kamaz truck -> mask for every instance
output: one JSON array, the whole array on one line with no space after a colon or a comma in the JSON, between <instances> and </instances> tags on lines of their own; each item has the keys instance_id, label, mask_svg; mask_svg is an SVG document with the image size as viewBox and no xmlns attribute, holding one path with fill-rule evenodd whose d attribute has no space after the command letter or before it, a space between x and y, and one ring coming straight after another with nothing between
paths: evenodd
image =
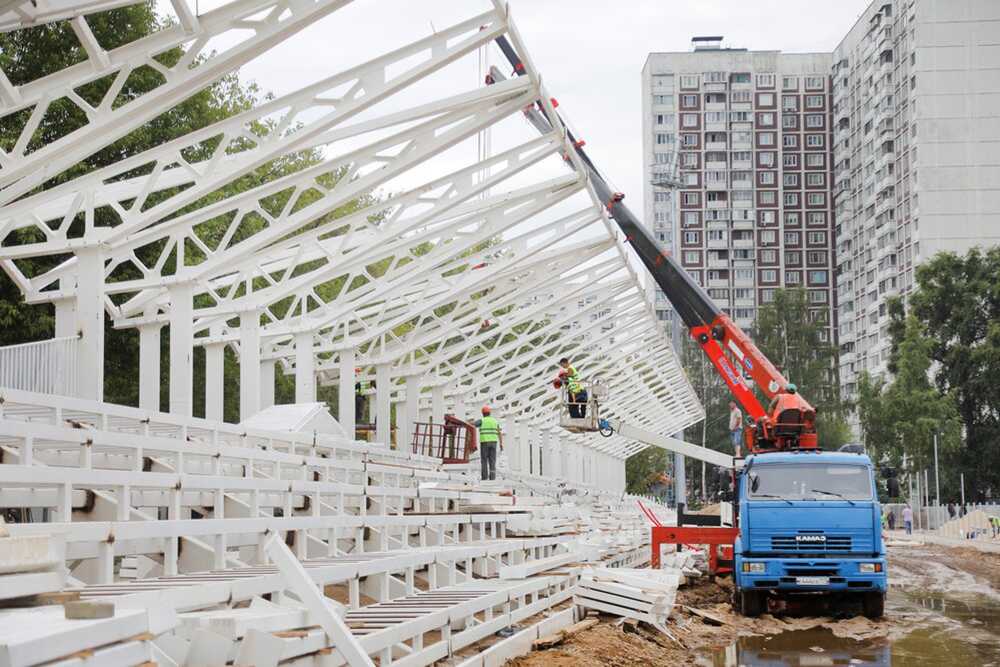
<instances>
[{"instance_id":1,"label":"kamaz truck","mask_svg":"<svg viewBox=\"0 0 1000 667\"><path fill-rule=\"evenodd\" d=\"M745 615L754 616L766 610L767 597L790 599L801 594L833 594L860 597L865 616L876 618L882 616L887 588L886 553L881 530L881 513L873 464L868 455L836 452L796 451L752 455L746 458L738 483L739 532L734 543L735 606Z\"/></svg>"}]
</instances>

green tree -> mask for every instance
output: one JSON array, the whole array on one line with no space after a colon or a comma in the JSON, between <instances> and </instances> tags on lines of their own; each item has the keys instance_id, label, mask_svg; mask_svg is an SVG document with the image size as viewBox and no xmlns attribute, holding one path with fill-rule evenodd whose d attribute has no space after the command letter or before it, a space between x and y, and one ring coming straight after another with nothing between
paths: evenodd
<instances>
[{"instance_id":1,"label":"green tree","mask_svg":"<svg viewBox=\"0 0 1000 667\"><path fill-rule=\"evenodd\" d=\"M913 315L904 322L902 337L894 353L897 371L891 382L881 378L873 378L866 373L860 378L857 408L865 441L876 460L899 467L906 456L908 470L917 471L934 466L934 434L938 436L939 457L945 464L942 468L942 480L947 488L957 488L957 468L946 464L954 459L961 446L961 427L953 395L942 396L932 383L932 355L933 341L925 334L923 325Z\"/></svg>"},{"instance_id":2,"label":"green tree","mask_svg":"<svg viewBox=\"0 0 1000 667\"><path fill-rule=\"evenodd\" d=\"M966 485L971 497L982 499L1000 491L1000 391L996 388L1000 373L1000 247L995 246L985 250L973 247L963 257L950 252L939 254L916 270L917 289L909 300L910 312L919 321L928 340L934 382L941 400L953 400L965 437L965 443L955 454L952 464L965 473ZM954 496L956 487L949 492Z\"/></svg>"},{"instance_id":3,"label":"green tree","mask_svg":"<svg viewBox=\"0 0 1000 667\"><path fill-rule=\"evenodd\" d=\"M789 381L796 384L800 392L817 410L817 426L820 447L830 450L837 449L849 440L850 434L845 417L845 408L841 395L837 362L838 350L832 343L823 341L822 335L829 317L828 310L812 311L808 293L804 288L775 290L774 299L758 310L751 337L760 350ZM758 395L765 407L768 401L758 387ZM813 316L813 311L823 316Z\"/></svg>"}]
</instances>

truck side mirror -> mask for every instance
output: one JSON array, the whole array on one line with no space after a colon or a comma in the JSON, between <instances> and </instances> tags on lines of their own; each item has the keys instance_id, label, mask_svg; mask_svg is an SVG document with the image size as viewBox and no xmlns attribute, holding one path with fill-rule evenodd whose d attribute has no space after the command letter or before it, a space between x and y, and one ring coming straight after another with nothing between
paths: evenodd
<instances>
[{"instance_id":1,"label":"truck side mirror","mask_svg":"<svg viewBox=\"0 0 1000 667\"><path fill-rule=\"evenodd\" d=\"M894 498L899 497L900 491L900 487L898 479L895 477L890 477L886 480L887 492L889 497Z\"/></svg>"},{"instance_id":2,"label":"truck side mirror","mask_svg":"<svg viewBox=\"0 0 1000 667\"><path fill-rule=\"evenodd\" d=\"M897 478L897 472L895 467L882 467L881 470L881 475L884 479Z\"/></svg>"}]
</instances>

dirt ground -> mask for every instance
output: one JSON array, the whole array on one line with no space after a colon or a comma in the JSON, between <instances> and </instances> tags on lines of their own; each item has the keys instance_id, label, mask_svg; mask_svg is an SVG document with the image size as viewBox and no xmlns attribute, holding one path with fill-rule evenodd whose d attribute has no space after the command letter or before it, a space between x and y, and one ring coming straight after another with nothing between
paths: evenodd
<instances>
[{"instance_id":1,"label":"dirt ground","mask_svg":"<svg viewBox=\"0 0 1000 667\"><path fill-rule=\"evenodd\" d=\"M773 636L787 631L826 628L839 638L865 640L884 637L892 641L910 632L905 623L888 616L875 622L859 615L848 607L827 616L764 615L751 619L736 614L729 605L732 581L720 579L717 583L702 578L682 587L678 593L677 605L667 626L670 636L643 624L634 627L616 623L619 619L602 615L600 625L574 636L555 648L530 653L507 663L516 667L569 667L694 665L700 653L709 647L730 645L742 636ZM929 545L890 549L890 582L904 580L907 585L934 589L988 591L1000 600L1000 555L980 552L972 548L955 549ZM721 626L712 624L685 610L684 605L709 612L724 622Z\"/></svg>"}]
</instances>

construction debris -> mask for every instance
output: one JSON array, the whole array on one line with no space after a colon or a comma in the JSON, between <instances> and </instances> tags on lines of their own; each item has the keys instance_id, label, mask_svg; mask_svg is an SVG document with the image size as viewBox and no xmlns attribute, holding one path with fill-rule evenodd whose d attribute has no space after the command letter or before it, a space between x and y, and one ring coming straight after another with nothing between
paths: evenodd
<instances>
[{"instance_id":1,"label":"construction debris","mask_svg":"<svg viewBox=\"0 0 1000 667\"><path fill-rule=\"evenodd\" d=\"M663 624L673 609L678 588L683 578L681 574L656 570L588 568L582 572L577 593L573 600L575 604L602 612L642 621L658 626Z\"/></svg>"}]
</instances>

